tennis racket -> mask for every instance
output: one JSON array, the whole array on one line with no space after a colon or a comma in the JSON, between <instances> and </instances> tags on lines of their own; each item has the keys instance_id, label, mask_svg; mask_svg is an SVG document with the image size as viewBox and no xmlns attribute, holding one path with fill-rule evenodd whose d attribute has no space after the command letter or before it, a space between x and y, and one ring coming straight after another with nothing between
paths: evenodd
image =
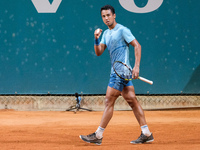
<instances>
[{"instance_id":1,"label":"tennis racket","mask_svg":"<svg viewBox=\"0 0 200 150\"><path fill-rule=\"evenodd\" d=\"M116 74L121 78L127 81L133 80L132 79L132 71L130 67L124 63L120 61L115 61L113 65L113 68ZM154 82L143 77L139 76L138 79L140 79L140 80L150 84L152 85L153 83Z\"/></svg>"}]
</instances>

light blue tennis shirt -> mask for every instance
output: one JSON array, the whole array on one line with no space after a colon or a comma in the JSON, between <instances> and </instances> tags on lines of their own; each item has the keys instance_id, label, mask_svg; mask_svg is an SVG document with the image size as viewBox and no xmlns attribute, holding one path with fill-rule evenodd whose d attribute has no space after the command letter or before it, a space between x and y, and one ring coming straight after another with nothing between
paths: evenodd
<instances>
[{"instance_id":1,"label":"light blue tennis shirt","mask_svg":"<svg viewBox=\"0 0 200 150\"><path fill-rule=\"evenodd\" d=\"M116 61L120 61L127 64L127 65L131 67L129 61L129 43L135 39L135 38L132 34L130 30L126 27L120 24L116 24L116 26L111 30L109 29L105 30L102 36L101 43L105 44L107 47L110 54L111 64L111 74L115 73L114 72L113 67L112 67L114 62Z\"/></svg>"}]
</instances>

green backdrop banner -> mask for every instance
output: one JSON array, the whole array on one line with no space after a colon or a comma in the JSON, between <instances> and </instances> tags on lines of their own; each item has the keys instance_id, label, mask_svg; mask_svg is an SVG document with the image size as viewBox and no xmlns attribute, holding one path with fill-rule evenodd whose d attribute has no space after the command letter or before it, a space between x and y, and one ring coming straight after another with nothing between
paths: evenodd
<instances>
[{"instance_id":1,"label":"green backdrop banner","mask_svg":"<svg viewBox=\"0 0 200 150\"><path fill-rule=\"evenodd\" d=\"M133 83L137 94L164 94L187 93L200 93L200 54L199 45L200 35L199 0L188 0L183 2L182 0L83 0L76 0L72 1L66 0L2 0L0 3L0 94L47 94L48 92L52 94L73 94L76 92L87 94L105 94L109 79L110 69L110 60L107 49L102 56L98 57L95 55L93 47L94 41L94 30L98 28L106 30L107 26L102 21L100 13L100 9L104 4L109 4L115 7L116 11L116 21L121 24L130 28L133 34L142 46L142 55L140 71L140 75L154 81L154 85L150 85L139 80L134 80ZM130 47L130 59L132 66L134 63L134 48Z\"/></svg>"}]
</instances>

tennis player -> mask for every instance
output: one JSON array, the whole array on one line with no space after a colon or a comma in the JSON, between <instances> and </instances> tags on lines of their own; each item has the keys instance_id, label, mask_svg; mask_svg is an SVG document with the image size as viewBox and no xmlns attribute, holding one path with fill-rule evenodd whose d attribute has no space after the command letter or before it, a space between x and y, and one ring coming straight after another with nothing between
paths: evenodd
<instances>
[{"instance_id":1,"label":"tennis player","mask_svg":"<svg viewBox=\"0 0 200 150\"><path fill-rule=\"evenodd\" d=\"M132 45L134 47L135 55L135 62L134 67L132 71L132 75L134 79L137 79L139 75L139 71L141 55L141 46L132 34L130 30L122 25L116 22L116 17L115 10L111 5L106 5L101 8L101 14L103 22L109 27L104 32L102 36L101 43L99 38L103 30L99 29L95 30L94 34L95 40L94 45L94 49L97 56L100 56L105 50L107 48L110 54L111 62L111 67L116 60L121 61L125 63L130 66L129 61L129 45ZM128 103L132 109L135 116L141 128L141 134L138 139L129 142L133 144L138 144L155 141L154 140L153 136L148 127L146 122L144 113L142 108L137 99L135 94L134 87L131 81L126 81L118 77L115 73L112 67L111 68L110 80L107 89L105 101L105 107L103 115L101 120L100 125L94 133L87 135L80 135L80 138L84 141L89 143L93 143L99 145L101 145L103 137L103 133L113 115L115 101L121 94Z\"/></svg>"}]
</instances>

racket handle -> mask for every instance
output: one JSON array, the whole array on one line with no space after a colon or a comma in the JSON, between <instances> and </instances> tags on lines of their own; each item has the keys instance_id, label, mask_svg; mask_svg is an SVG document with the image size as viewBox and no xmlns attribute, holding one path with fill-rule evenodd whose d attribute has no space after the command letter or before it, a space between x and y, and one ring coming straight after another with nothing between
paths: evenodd
<instances>
[{"instance_id":1,"label":"racket handle","mask_svg":"<svg viewBox=\"0 0 200 150\"><path fill-rule=\"evenodd\" d=\"M153 83L153 81L147 79L142 77L138 77L138 80L139 78L142 82L143 81L152 85Z\"/></svg>"}]
</instances>

